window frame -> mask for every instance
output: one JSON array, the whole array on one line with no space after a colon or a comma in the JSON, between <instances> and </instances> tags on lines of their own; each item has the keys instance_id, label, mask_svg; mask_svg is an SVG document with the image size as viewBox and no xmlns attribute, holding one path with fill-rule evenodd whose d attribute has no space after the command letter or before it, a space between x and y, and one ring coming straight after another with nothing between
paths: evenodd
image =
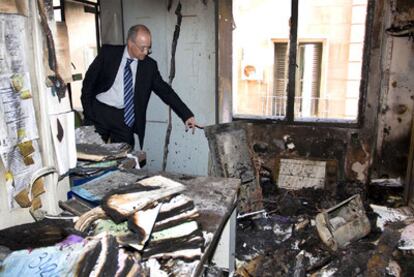
<instances>
[{"instance_id":1,"label":"window frame","mask_svg":"<svg viewBox=\"0 0 414 277\"><path fill-rule=\"evenodd\" d=\"M287 40L289 48L288 53L288 74L286 114L284 117L270 118L265 116L236 114L231 110L231 116L234 121L241 120L253 122L286 124L286 125L309 126L343 127L346 128L361 128L363 124L364 114L364 108L368 90L368 78L369 66L371 58L370 53L372 38L373 24L374 20L373 15L375 7L375 0L367 0L367 10L365 22L365 28L361 74L358 105L358 114L355 120L344 119L320 118L295 118L294 113L296 69L296 65L298 45L298 23L299 1L307 1L305 0L291 0L291 12L289 36ZM282 40L272 40L272 42L280 41Z\"/></svg>"},{"instance_id":2,"label":"window frame","mask_svg":"<svg viewBox=\"0 0 414 277\"><path fill-rule=\"evenodd\" d=\"M319 76L319 92L326 92L322 89L325 83L324 73L326 69L325 68L324 63L327 59L326 54L327 41L326 38L302 38L298 43L298 49L301 45L312 44L320 44L322 48L322 54L320 60L321 65ZM289 47L289 40L287 39L272 38L271 41L275 50L276 44L285 44ZM276 62L276 56L274 56L275 63L273 67L274 68L273 75L273 96L277 96L276 94L275 81L279 79L275 79L275 68L277 67ZM273 115L270 117L273 119L285 119L286 115L283 116ZM286 80L286 85L289 80L288 75L285 80ZM286 56L287 62L288 65L288 56ZM287 93L286 96L287 99ZM273 111L273 106L272 109Z\"/></svg>"}]
</instances>

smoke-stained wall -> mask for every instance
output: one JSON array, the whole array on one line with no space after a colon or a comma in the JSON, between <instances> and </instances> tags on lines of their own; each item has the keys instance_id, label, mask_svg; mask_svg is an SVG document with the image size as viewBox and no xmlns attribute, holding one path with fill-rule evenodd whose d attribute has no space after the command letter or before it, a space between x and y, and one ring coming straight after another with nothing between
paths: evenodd
<instances>
[{"instance_id":1,"label":"smoke-stained wall","mask_svg":"<svg viewBox=\"0 0 414 277\"><path fill-rule=\"evenodd\" d=\"M190 107L200 125L210 125L215 123L215 10L213 1L204 1L182 0L182 19L175 57L176 71L172 86L186 104ZM168 81L170 67L171 51L174 29L177 21L175 10L179 1L172 1L171 10L166 9L169 1L123 0L123 6L125 33L131 25L144 24L148 26L152 33L152 57L157 61L160 72L165 81ZM200 175L206 175L208 164L208 148L207 141L202 131L196 130L195 136L185 132L183 121L173 114L173 127L169 149L167 171ZM168 114L168 107L153 93L148 107L146 137L143 149L147 152L147 168L157 170L161 169Z\"/></svg>"}]
</instances>

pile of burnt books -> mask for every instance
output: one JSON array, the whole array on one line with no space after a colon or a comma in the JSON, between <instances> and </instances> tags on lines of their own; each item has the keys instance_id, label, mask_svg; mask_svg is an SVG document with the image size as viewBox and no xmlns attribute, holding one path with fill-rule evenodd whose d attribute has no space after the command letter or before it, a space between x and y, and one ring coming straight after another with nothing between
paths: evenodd
<instances>
[{"instance_id":1,"label":"pile of burnt books","mask_svg":"<svg viewBox=\"0 0 414 277\"><path fill-rule=\"evenodd\" d=\"M160 260L173 259L181 259L187 261L192 261L200 258L204 249L204 238L199 224L197 220L199 214L191 198L183 195L185 188L182 184L161 176L154 176L112 191L103 198L99 206L82 215L76 223L75 228L95 236L105 233L113 235L121 246L138 251L143 261L153 258Z\"/></svg>"},{"instance_id":2,"label":"pile of burnt books","mask_svg":"<svg viewBox=\"0 0 414 277\"><path fill-rule=\"evenodd\" d=\"M108 170L113 170L118 168L127 169L139 168L145 165L146 159L146 155L144 151L137 150L133 150L129 144L125 143L105 143L95 130L94 126L83 126L76 129L76 149L78 162L76 167L69 172L73 176L93 176Z\"/></svg>"},{"instance_id":3,"label":"pile of burnt books","mask_svg":"<svg viewBox=\"0 0 414 277\"><path fill-rule=\"evenodd\" d=\"M154 264L174 264L173 272L194 271L199 262L204 251L205 242L200 225L197 221L199 213L191 198L185 195L185 186L161 175L142 179L134 183L119 186L102 197L100 206L92 208L86 206L82 208L88 211L79 216L73 227L71 223L70 234L65 240L53 245L48 244L38 248L22 248L7 255L5 259L0 259L0 265L3 271L11 276L35 276L38 272L55 276L153 276ZM63 234L56 225L53 232L63 238ZM162 274L167 274L164 267Z\"/></svg>"}]
</instances>

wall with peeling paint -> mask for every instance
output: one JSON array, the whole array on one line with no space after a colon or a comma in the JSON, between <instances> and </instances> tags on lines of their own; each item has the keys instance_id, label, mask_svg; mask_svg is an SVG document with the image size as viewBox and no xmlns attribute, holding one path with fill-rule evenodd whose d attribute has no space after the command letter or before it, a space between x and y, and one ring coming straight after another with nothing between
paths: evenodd
<instances>
[{"instance_id":1,"label":"wall with peeling paint","mask_svg":"<svg viewBox=\"0 0 414 277\"><path fill-rule=\"evenodd\" d=\"M374 150L374 142L376 138L376 130L378 103L378 92L380 88L379 78L381 73L379 69L382 50L383 25L379 19L384 15L383 1L370 1L371 4L375 2L376 8L371 10L368 16L373 22L371 27L373 31L368 33L370 43L366 49L372 59L368 77L368 70L364 70L361 81L367 88L367 92L362 101L362 124L358 126L345 126L337 127L333 124L305 124L291 125L281 122L262 122L256 121L248 123L243 126L247 131L249 144L255 154L253 158L270 171L275 171L276 161L282 157L288 157L332 160L336 160L338 164L338 179L356 180L363 182L368 180L370 164ZM227 28L219 36L218 46L226 47L227 42ZM219 8L219 15L231 8L231 0L222 2ZM227 60L219 58L218 68L224 70ZM218 94L220 100L225 89L221 87L219 82ZM220 109L220 113L227 112Z\"/></svg>"},{"instance_id":2,"label":"wall with peeling paint","mask_svg":"<svg viewBox=\"0 0 414 277\"><path fill-rule=\"evenodd\" d=\"M296 151L287 154L289 156L313 157L338 159L339 165L339 177L352 180L365 181L369 178L389 177L394 178L405 176L411 130L414 96L414 42L405 37L401 38L393 37L385 34L385 30L393 24L397 25L408 20L414 20L414 3L410 1L400 1L394 7L392 1L385 4L381 1L377 1L375 9L373 39L371 46L371 65L368 72L368 87L367 94L364 104L364 120L361 128L354 129L292 126L288 127L271 125L266 127L250 126L252 145L263 143L268 144L273 154L273 158L264 158L264 163L270 167L273 163L275 158L286 153L286 148L283 144L283 135L290 135L295 142ZM266 135L262 140L256 135L263 131ZM270 136L272 140L265 139Z\"/></svg>"},{"instance_id":3,"label":"wall with peeling paint","mask_svg":"<svg viewBox=\"0 0 414 277\"><path fill-rule=\"evenodd\" d=\"M274 170L277 159L284 157L295 157L317 159L333 159L338 161L338 178L366 182L371 178L384 177L404 177L408 154L411 123L412 119L414 82L412 76L414 69L413 50L414 44L406 38L393 38L386 33L386 29L390 27L393 22L412 19L414 3L410 1L397 0L393 1L378 0L369 2L375 6L369 15L372 31L368 33L368 43L365 50L370 56L367 70L362 73L362 83L368 88L362 99L361 125L353 127L345 126L337 127L333 125L323 126L288 125L284 123L268 122L252 122L244 124L242 128L246 129L250 146L255 159L263 166L270 170ZM224 8L219 9L219 14L232 5L230 0L223 3ZM225 68L225 63L221 64L219 59L218 69ZM219 83L219 98L222 90ZM219 38L226 35L219 34ZM218 45L225 44L219 41Z\"/></svg>"},{"instance_id":4,"label":"wall with peeling paint","mask_svg":"<svg viewBox=\"0 0 414 277\"><path fill-rule=\"evenodd\" d=\"M172 85L175 90L194 113L200 125L210 125L215 123L215 22L214 1L207 1L181 0L182 8L181 12L183 16L176 52L176 74ZM157 60L160 72L164 79L168 81L171 53L172 38L176 22L175 11L178 1L172 1L171 11L167 10L167 1L131 0L123 0L123 7L125 31L132 25L140 23L148 26L152 32L152 57ZM208 159L208 145L203 133L197 129L195 136L185 132L184 123L174 114L173 119L173 128L169 148L167 171L200 175L207 175ZM167 106L154 94L150 100L147 117L147 128L144 149L147 153L147 168L151 170L161 170L165 136L167 125Z\"/></svg>"},{"instance_id":5,"label":"wall with peeling paint","mask_svg":"<svg viewBox=\"0 0 414 277\"><path fill-rule=\"evenodd\" d=\"M384 76L387 80L387 84L381 91L381 106L378 127L377 149L375 161L373 165L372 177L385 177L396 178L405 176L411 132L414 98L414 78L412 78L414 70L414 41L410 40L406 37L395 37L387 36L388 52L383 58L384 66ZM414 21L414 1L399 1L388 3L391 14L389 25L402 26L409 21Z\"/></svg>"},{"instance_id":6,"label":"wall with peeling paint","mask_svg":"<svg viewBox=\"0 0 414 277\"><path fill-rule=\"evenodd\" d=\"M406 167L413 108L414 89L414 80L411 76L414 69L413 52L414 44L406 38L395 38L386 34L386 29L395 23L414 19L414 3L409 0L397 0L391 1L375 0L375 8L370 16L372 20L372 30L369 34L371 40L366 50L370 56L368 71L363 73L362 82L366 84L367 90L362 102L362 118L361 125L356 127L312 126L292 126L276 123L249 123L245 125L251 146L264 165L272 169L276 158L283 156L295 156L338 160L339 179L357 180L365 183L369 178L388 177L404 177ZM207 6L201 1L181 1L183 8L183 19L176 57L177 71L173 86L194 111L201 125L215 124L215 13L213 1L207 1ZM170 12L166 10L166 1L124 0L124 22L126 29L132 24L141 23L147 24L153 31L153 56L158 60L161 73L166 80L168 75L171 44L176 18L174 11L177 3L174 1ZM173 130L168 167L169 171L206 174L208 150L206 139L199 131L194 137L186 133L180 120L174 117ZM145 146L148 156L148 168L160 170L166 126L167 109L157 97L152 97L150 105L148 119L148 130ZM221 28L219 23L218 27L219 47L218 51L228 50L231 28ZM231 106L231 99L225 98L229 86L220 81L218 87L218 102L221 107ZM219 58L218 65L219 79L231 72L228 61L227 56ZM222 14L231 10L231 0L218 3L218 23L222 18ZM295 146L294 150L287 148L284 138L287 134ZM218 118L224 117L228 112L228 108L222 108L218 114ZM219 48L222 40L227 47Z\"/></svg>"}]
</instances>

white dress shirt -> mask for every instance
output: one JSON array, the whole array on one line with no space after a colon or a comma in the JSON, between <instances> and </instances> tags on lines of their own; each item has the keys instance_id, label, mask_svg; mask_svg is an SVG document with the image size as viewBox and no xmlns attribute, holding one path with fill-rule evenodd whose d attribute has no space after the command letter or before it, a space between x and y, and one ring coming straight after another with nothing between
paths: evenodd
<instances>
[{"instance_id":1,"label":"white dress shirt","mask_svg":"<svg viewBox=\"0 0 414 277\"><path fill-rule=\"evenodd\" d=\"M101 93L96 96L97 100L107 105L112 106L119 109L124 109L124 68L126 64L127 58L133 59L130 66L132 72L133 86L135 89L135 83L138 60L130 57L126 46L121 61L121 62L116 75L115 80L111 88L107 91Z\"/></svg>"}]
</instances>

